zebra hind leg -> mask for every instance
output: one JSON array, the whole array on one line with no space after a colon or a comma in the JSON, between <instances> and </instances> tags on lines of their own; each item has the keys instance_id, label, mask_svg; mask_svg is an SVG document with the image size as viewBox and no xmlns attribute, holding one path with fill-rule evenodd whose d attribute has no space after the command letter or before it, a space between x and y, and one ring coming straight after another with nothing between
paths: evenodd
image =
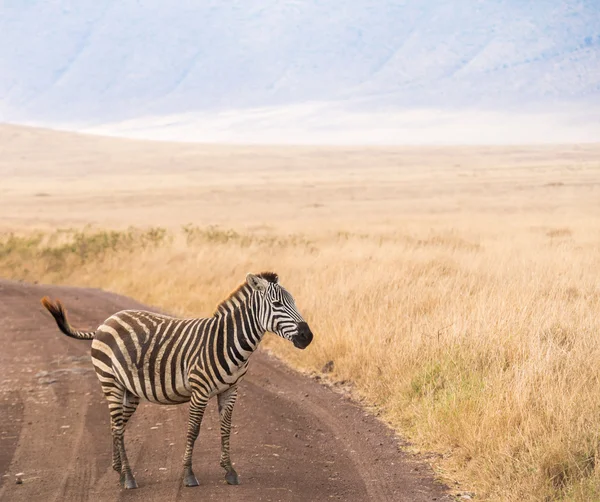
<instances>
[{"instance_id":1,"label":"zebra hind leg","mask_svg":"<svg viewBox=\"0 0 600 502\"><path fill-rule=\"evenodd\" d=\"M111 427L113 438L113 468L120 471L120 482L125 489L133 489L138 487L133 475L127 457L124 442L124 430L127 421L135 409L135 407L131 408L126 420L124 411L125 395L126 391L115 383L103 383L102 387L106 398L108 402L111 421Z\"/></svg>"},{"instance_id":2,"label":"zebra hind leg","mask_svg":"<svg viewBox=\"0 0 600 502\"><path fill-rule=\"evenodd\" d=\"M233 466L230 457L230 440L232 412L237 398L237 387L233 387L218 395L218 404L220 419L221 441L221 455L220 464L226 471L225 479L229 485L239 485L239 480L238 475Z\"/></svg>"},{"instance_id":3,"label":"zebra hind leg","mask_svg":"<svg viewBox=\"0 0 600 502\"><path fill-rule=\"evenodd\" d=\"M183 482L184 486L191 487L198 486L199 483L192 469L192 457L194 444L199 434L201 423L208 400L205 396L193 392L189 409L188 430L186 440L186 446L183 464Z\"/></svg>"},{"instance_id":4,"label":"zebra hind leg","mask_svg":"<svg viewBox=\"0 0 600 502\"><path fill-rule=\"evenodd\" d=\"M139 404L140 398L129 391L125 391L123 403L123 428L125 429L131 417L136 410Z\"/></svg>"},{"instance_id":5,"label":"zebra hind leg","mask_svg":"<svg viewBox=\"0 0 600 502\"><path fill-rule=\"evenodd\" d=\"M128 421L136 410L140 401L139 397L126 390L125 389L123 401L123 428L125 431ZM113 469L121 475L121 485L124 481L122 474L122 465L119 452L119 446L116 437L113 437L113 458L112 465Z\"/></svg>"}]
</instances>

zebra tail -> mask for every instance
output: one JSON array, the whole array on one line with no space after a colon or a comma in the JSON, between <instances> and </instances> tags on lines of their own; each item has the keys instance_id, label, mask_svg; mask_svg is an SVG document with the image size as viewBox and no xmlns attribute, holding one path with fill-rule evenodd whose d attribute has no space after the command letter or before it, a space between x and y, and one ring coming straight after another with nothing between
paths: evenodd
<instances>
[{"instance_id":1,"label":"zebra tail","mask_svg":"<svg viewBox=\"0 0 600 502\"><path fill-rule=\"evenodd\" d=\"M74 330L68 321L66 313L66 310L60 301L53 302L46 296L41 299L42 305L49 311L54 318L61 332L70 337L83 340L92 340L95 336L95 332L78 331Z\"/></svg>"}]
</instances>

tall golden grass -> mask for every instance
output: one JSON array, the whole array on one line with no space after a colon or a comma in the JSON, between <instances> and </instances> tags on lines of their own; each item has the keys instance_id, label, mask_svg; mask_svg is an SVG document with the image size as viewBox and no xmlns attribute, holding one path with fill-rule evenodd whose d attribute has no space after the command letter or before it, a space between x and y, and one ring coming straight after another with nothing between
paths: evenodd
<instances>
[{"instance_id":1,"label":"tall golden grass","mask_svg":"<svg viewBox=\"0 0 600 502\"><path fill-rule=\"evenodd\" d=\"M0 275L23 280L102 287L182 315L210 315L217 303L251 271L276 270L316 334L314 345L302 352L271 335L266 344L296 367L317 372L329 359L334 361L333 379L351 382L356 393L382 412L382 416L423 450L437 452L435 466L443 479L469 487L481 500L600 500L600 469L598 462L600 433L600 222L596 215L579 212L576 217L528 214L481 214L463 218L399 220L384 230L349 224L344 228L294 233L189 226L178 229L133 229L118 232L95 229L4 235L0 247Z\"/></svg>"}]
</instances>

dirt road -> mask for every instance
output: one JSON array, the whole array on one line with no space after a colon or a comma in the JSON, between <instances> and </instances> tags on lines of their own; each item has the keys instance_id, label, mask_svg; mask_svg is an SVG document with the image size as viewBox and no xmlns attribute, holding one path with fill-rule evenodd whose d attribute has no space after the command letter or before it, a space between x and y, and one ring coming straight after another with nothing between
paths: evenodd
<instances>
[{"instance_id":1,"label":"dirt road","mask_svg":"<svg viewBox=\"0 0 600 502\"><path fill-rule=\"evenodd\" d=\"M266 501L376 500L411 501L449 500L442 486L433 481L431 470L412 457L399 451L393 432L344 397L306 377L295 373L262 351L254 355L234 412L231 455L241 479L241 486L226 486L219 464L220 445L216 403L210 402L195 450L195 471L201 483L197 488L182 488L181 465L185 437L187 406L161 406L142 403L127 429L128 452L140 489L126 492L119 487L117 474L111 469L111 443L107 406L89 360L89 342L70 339L59 333L53 320L38 301L45 294L63 299L75 327L94 328L109 315L121 309L142 307L131 299L97 290L30 285L0 280L0 501L171 501L175 500ZM22 472L23 484L15 484L15 474Z\"/></svg>"}]
</instances>

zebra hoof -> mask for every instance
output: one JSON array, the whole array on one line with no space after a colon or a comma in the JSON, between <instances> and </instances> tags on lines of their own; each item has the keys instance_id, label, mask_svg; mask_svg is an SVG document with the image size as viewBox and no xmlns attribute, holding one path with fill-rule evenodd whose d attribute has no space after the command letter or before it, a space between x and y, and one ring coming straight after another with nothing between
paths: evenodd
<instances>
[{"instance_id":1,"label":"zebra hoof","mask_svg":"<svg viewBox=\"0 0 600 502\"><path fill-rule=\"evenodd\" d=\"M199 486L199 483L193 472L189 472L184 476L184 480L183 482L185 487L194 487Z\"/></svg>"},{"instance_id":2,"label":"zebra hoof","mask_svg":"<svg viewBox=\"0 0 600 502\"><path fill-rule=\"evenodd\" d=\"M138 487L137 482L134 480L136 479L129 479L125 481L124 488L127 489L137 489Z\"/></svg>"},{"instance_id":3,"label":"zebra hoof","mask_svg":"<svg viewBox=\"0 0 600 502\"><path fill-rule=\"evenodd\" d=\"M227 472L225 476L225 478L226 482L230 485L238 485L240 484L237 472L236 471L232 469L232 470Z\"/></svg>"},{"instance_id":4,"label":"zebra hoof","mask_svg":"<svg viewBox=\"0 0 600 502\"><path fill-rule=\"evenodd\" d=\"M122 473L120 480L122 486L126 489L137 489L138 487L137 483L133 477L131 476L123 475Z\"/></svg>"}]
</instances>

